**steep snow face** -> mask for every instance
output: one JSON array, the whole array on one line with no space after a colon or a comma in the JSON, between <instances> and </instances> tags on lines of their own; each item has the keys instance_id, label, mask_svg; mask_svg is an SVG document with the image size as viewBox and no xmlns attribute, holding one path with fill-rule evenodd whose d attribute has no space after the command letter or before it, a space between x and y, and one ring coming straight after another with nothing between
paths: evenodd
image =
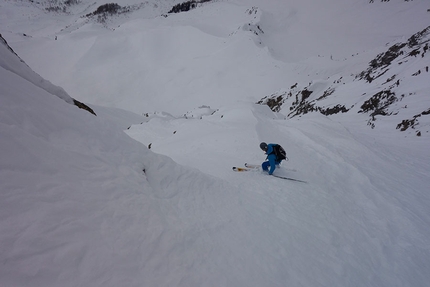
<instances>
[{"instance_id":1,"label":"steep snow face","mask_svg":"<svg viewBox=\"0 0 430 287\"><path fill-rule=\"evenodd\" d=\"M2 152L0 167L0 260L4 262L0 272L0 284L10 286L117 286L121 285L134 286L261 286L312 285L315 281L324 286L425 286L429 280L426 263L429 257L428 222L429 151L425 142L408 139L393 141L396 136L375 140L376 135L354 125L346 126L317 114L304 121L279 119L267 107L258 105L240 105L215 110L203 105L180 119L164 113L147 116L143 124L131 128L129 132L153 142L152 149L194 168L179 166L167 157L155 154L127 136L111 122L75 108L13 73L1 68L0 145ZM276 173L307 180L308 184L288 182L268 176L258 171L240 174L231 172L230 166L247 161L257 163L265 159L258 147L259 141L268 139L281 143L287 149L289 159ZM112 116L125 114L110 110Z\"/></svg>"},{"instance_id":2,"label":"steep snow face","mask_svg":"<svg viewBox=\"0 0 430 287\"><path fill-rule=\"evenodd\" d=\"M251 235L262 233L262 228L247 224L249 211L247 207L241 211L241 191L223 181L177 165L167 157L154 154L142 145L126 136L115 124L75 108L16 74L0 67L0 92L2 104L0 108L0 147L2 151L0 166L0 259L3 263L0 273L0 286L59 286L94 285L119 286L128 281L127 286L156 285L160 286L201 285L208 281L217 286L223 282L234 282L239 271L251 268L255 274L259 267L250 263L253 255L247 255L245 262L239 262L248 248L240 245ZM236 254L232 258L235 271L228 265L218 267L230 254ZM261 283L268 280L269 274L257 279ZM125 115L121 112L110 111L110 114ZM250 282L241 278L239 283Z\"/></svg>"},{"instance_id":3,"label":"steep snow face","mask_svg":"<svg viewBox=\"0 0 430 287\"><path fill-rule=\"evenodd\" d=\"M76 98L103 106L93 106L97 117L76 108L53 95L55 91L36 84L44 79L34 73L9 50L0 49L0 286L240 286L404 286L425 287L430 281L428 269L430 254L429 206L430 162L429 136L425 128L428 104L427 55L424 42L419 45L419 58L414 49L404 45L401 50L410 55L396 58L389 67L367 68L398 43L406 43L415 32L423 31L422 22L427 16L425 1L395 1L371 3L360 1L217 1L204 3L185 13L163 15L181 1L148 1L141 4L131 0L118 2L121 7L134 6L134 11L99 20L95 17L81 17L93 12L108 1L82 1L65 13L47 13L42 4L23 1L1 1L0 6L0 25L2 34L17 53L32 68ZM266 157L258 147L261 141L279 143L286 149L288 158L274 173L303 180L308 183L287 181L269 176L259 170L243 173L232 172L231 166L243 166L245 162L259 165ZM397 115L374 114L375 121L370 121L372 111L357 113L365 102L389 86L397 94L415 93L390 106L386 113L400 111ZM410 116L410 128L401 133L394 126ZM268 105L254 104L262 99L280 105L275 113ZM305 112L313 104L317 110ZM345 114L340 103L350 110Z\"/></svg>"},{"instance_id":4,"label":"steep snow face","mask_svg":"<svg viewBox=\"0 0 430 287\"><path fill-rule=\"evenodd\" d=\"M19 57L7 43L4 38L0 36L0 67L32 83L36 86L47 91L47 92L57 96L62 99L71 104L73 104L73 99L60 87L53 85L48 81L44 79L36 73L21 59Z\"/></svg>"}]
</instances>

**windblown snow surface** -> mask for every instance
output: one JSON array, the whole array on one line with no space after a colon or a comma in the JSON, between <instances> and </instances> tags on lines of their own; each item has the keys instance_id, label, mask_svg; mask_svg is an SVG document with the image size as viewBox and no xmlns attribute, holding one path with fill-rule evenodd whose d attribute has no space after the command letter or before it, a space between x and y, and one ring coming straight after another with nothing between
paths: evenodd
<instances>
[{"instance_id":1,"label":"windblown snow surface","mask_svg":"<svg viewBox=\"0 0 430 287\"><path fill-rule=\"evenodd\" d=\"M373 129L369 124L369 115L358 112L362 97L378 90L378 83L371 85L353 79L355 75L366 69L370 61L392 44L406 39L430 25L427 1L319 1L231 0L206 2L187 12L167 14L178 1L117 1L122 6L130 5L132 12L111 16L101 22L85 16L107 1L78 1L65 12L47 12L45 2L7 1L0 3L0 32L7 42L0 41L0 286L10 287L127 286L340 286L428 286L430 281L430 122L426 113L419 117L421 135L410 129L402 132L395 126L407 116L411 117L430 107L428 58L417 58L393 69L400 75L404 69L424 72L411 79L405 90L417 97L405 97L397 113L376 117ZM343 82L335 99L354 107L351 112L325 116L317 112L291 117L287 107L275 113L267 106L255 102L297 84L323 91L339 77ZM302 180L307 183L290 181L270 176L261 171L233 172L231 167L262 163L266 157L258 147L261 141L279 143L286 149L288 158L275 173ZM71 104L72 97L91 106L97 117Z\"/></svg>"}]
</instances>

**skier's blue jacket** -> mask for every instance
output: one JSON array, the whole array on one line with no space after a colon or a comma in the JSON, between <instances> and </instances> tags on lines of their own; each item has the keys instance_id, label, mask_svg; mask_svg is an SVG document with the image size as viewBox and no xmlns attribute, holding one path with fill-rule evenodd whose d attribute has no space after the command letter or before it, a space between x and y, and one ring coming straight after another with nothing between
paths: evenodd
<instances>
[{"instance_id":1,"label":"skier's blue jacket","mask_svg":"<svg viewBox=\"0 0 430 287\"><path fill-rule=\"evenodd\" d=\"M263 162L262 165L262 169L269 172L269 175L272 175L277 165L279 165L282 160L280 161L278 161L273 149L273 147L277 144L270 143L269 145L268 143L268 148L265 154L267 155L267 161ZM270 165L270 169L269 171L269 167Z\"/></svg>"}]
</instances>

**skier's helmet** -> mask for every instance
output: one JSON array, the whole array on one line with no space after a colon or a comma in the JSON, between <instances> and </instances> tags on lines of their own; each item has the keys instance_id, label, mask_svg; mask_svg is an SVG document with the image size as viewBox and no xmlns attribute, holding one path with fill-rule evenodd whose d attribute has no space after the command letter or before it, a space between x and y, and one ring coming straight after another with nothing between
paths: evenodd
<instances>
[{"instance_id":1,"label":"skier's helmet","mask_svg":"<svg viewBox=\"0 0 430 287\"><path fill-rule=\"evenodd\" d=\"M268 147L266 143L264 142L263 141L260 145L260 147L263 151L267 151Z\"/></svg>"}]
</instances>

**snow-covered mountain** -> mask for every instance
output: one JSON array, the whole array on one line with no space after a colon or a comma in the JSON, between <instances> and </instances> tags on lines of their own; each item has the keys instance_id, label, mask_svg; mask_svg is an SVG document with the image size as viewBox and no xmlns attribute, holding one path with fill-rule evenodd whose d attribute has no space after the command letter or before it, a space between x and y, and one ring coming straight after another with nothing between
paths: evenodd
<instances>
[{"instance_id":1,"label":"snow-covered mountain","mask_svg":"<svg viewBox=\"0 0 430 287\"><path fill-rule=\"evenodd\" d=\"M33 3L31 7L24 1L12 8L29 17L32 24L17 28L15 19L24 17L11 17L8 9L4 9L4 35L14 41L14 49L38 72L55 83L63 87L78 99L89 103L118 107L141 114L156 111L165 111L179 116L201 105L216 106L219 102L231 104L243 96L256 102L270 104L290 117L314 111L327 115L340 112L365 113L369 127L375 127L379 121L389 121L392 129L402 126L399 130L416 129L409 134L428 134L429 121L424 117L429 107L427 94L428 58L427 50L429 20L425 1L388 1L365 3L361 1L319 1L273 1L269 3L258 1L186 1L126 1L115 3L84 1L42 1ZM119 62L128 67L128 74L117 68ZM174 103L172 110L164 105L165 100ZM49 20L39 22L41 12ZM35 49L41 51L36 58L31 56ZM249 81L257 75L259 81ZM367 107L370 101L373 108Z\"/></svg>"},{"instance_id":2,"label":"snow-covered mountain","mask_svg":"<svg viewBox=\"0 0 430 287\"><path fill-rule=\"evenodd\" d=\"M391 122L394 118L398 121L391 124L391 128L395 127L401 131L405 131L410 128L416 130L416 136L422 136L421 129L428 135L429 129L429 119L425 116L430 114L430 98L428 94L429 87L427 81L430 61L426 58L430 39L430 25L423 30L413 35L406 41L397 43L391 46L384 52L377 55L369 64L368 68L352 78L347 75L337 74L324 80L311 81L306 87L299 87L297 83L289 89L275 93L262 99L259 103L268 105L273 111L278 112L287 108L288 117L293 117L313 112L318 112L327 116L339 113L363 113L369 115L368 125L374 128L378 122L385 121L389 117ZM414 79L419 76L422 79Z\"/></svg>"},{"instance_id":3,"label":"snow-covered mountain","mask_svg":"<svg viewBox=\"0 0 430 287\"><path fill-rule=\"evenodd\" d=\"M430 215L428 211L430 178L430 98L428 42L430 25L427 1L289 0L147 1L127 0L115 1L84 0L6 1L0 3L0 275L0 286L427 286L430 279ZM230 167L261 163L266 157L258 147L260 142L278 142L286 149L288 158L274 174L304 180L306 184L272 177L258 170L241 173L233 172Z\"/></svg>"}]
</instances>

